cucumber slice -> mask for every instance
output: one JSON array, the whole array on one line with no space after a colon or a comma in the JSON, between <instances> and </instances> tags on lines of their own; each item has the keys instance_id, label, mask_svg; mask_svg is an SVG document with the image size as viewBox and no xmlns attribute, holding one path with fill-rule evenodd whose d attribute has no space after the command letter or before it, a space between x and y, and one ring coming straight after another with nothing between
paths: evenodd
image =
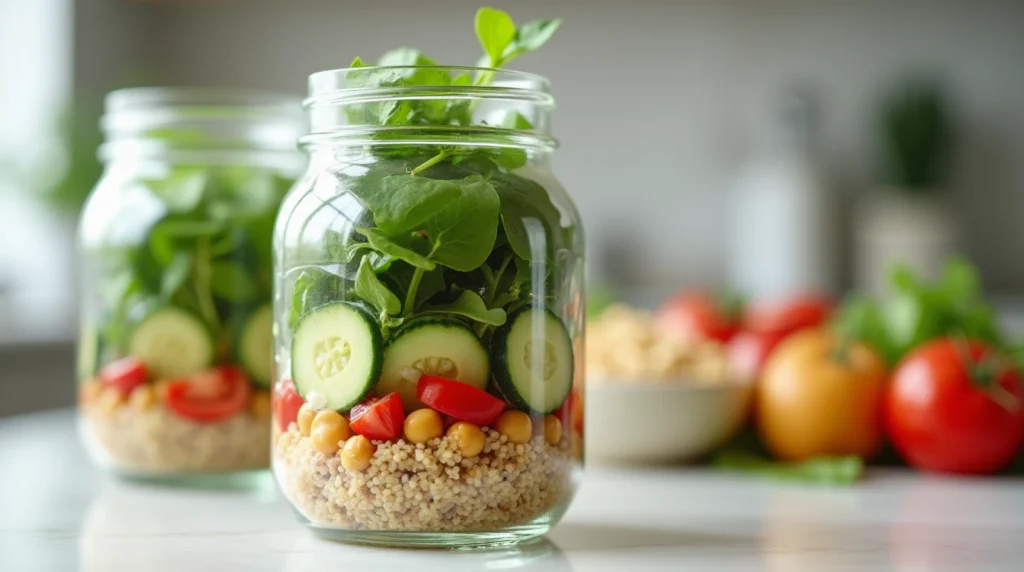
<instances>
[{"instance_id":1,"label":"cucumber slice","mask_svg":"<svg viewBox=\"0 0 1024 572\"><path fill-rule=\"evenodd\" d=\"M273 310L271 304L264 304L249 315L243 323L235 343L236 358L250 376L254 384L261 387L269 387L271 380L271 373L273 362Z\"/></svg>"},{"instance_id":2,"label":"cucumber slice","mask_svg":"<svg viewBox=\"0 0 1024 572\"><path fill-rule=\"evenodd\" d=\"M568 397L572 386L574 370L574 358L571 340L563 322L549 311L526 307L511 314L505 325L497 329L492 340L492 357L494 361L497 386L504 397L516 407L540 414L548 414L558 409ZM542 352L536 352L538 347L544 347Z\"/></svg>"},{"instance_id":3,"label":"cucumber slice","mask_svg":"<svg viewBox=\"0 0 1024 572\"><path fill-rule=\"evenodd\" d=\"M128 354L140 359L146 364L151 376L158 379L186 376L207 369L215 359L215 345L209 329L199 318L187 311L171 306L165 306L152 311L136 325L129 335L128 344Z\"/></svg>"},{"instance_id":4,"label":"cucumber slice","mask_svg":"<svg viewBox=\"0 0 1024 572\"><path fill-rule=\"evenodd\" d=\"M381 372L383 342L379 327L370 315L355 305L347 302L334 302L309 311L301 318L294 333L291 351L291 364L292 378L299 393L308 400L309 393L315 392L326 397L328 408L343 412L363 400L373 388Z\"/></svg>"},{"instance_id":5,"label":"cucumber slice","mask_svg":"<svg viewBox=\"0 0 1024 572\"><path fill-rule=\"evenodd\" d=\"M470 327L459 321L442 318L420 318L404 326L387 345L381 377L377 385L377 394L384 395L396 391L401 395L406 412L427 407L417 399L416 392L419 375L424 374L436 375L461 382L484 390L490 377L490 361L487 351Z\"/></svg>"}]
</instances>

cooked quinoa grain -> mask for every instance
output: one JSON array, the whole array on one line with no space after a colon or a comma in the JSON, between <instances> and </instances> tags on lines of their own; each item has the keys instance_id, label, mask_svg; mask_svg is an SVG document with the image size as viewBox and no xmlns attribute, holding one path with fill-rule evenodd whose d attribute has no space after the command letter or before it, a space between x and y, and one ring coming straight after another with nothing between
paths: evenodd
<instances>
[{"instance_id":1,"label":"cooked quinoa grain","mask_svg":"<svg viewBox=\"0 0 1024 572\"><path fill-rule=\"evenodd\" d=\"M152 475L166 475L232 471L264 468L269 465L269 449L266 441L270 435L269 417L253 415L246 411L219 423L198 423L177 417L160 403L150 403L144 408L125 403L111 408L101 402L82 404L80 420L84 440L96 458L105 459L114 469L130 473Z\"/></svg>"},{"instance_id":2,"label":"cooked quinoa grain","mask_svg":"<svg viewBox=\"0 0 1024 572\"><path fill-rule=\"evenodd\" d=\"M417 445L404 441L372 441L375 449L369 465L364 471L347 470L342 464L341 453L327 456L317 451L293 423L288 431L275 435L273 464L276 476L286 496L313 523L322 526L354 529L400 531L464 531L496 529L528 523L569 500L575 463L567 441L551 447L541 435L523 444L510 443L508 438L489 428L483 428L486 440L478 456L462 457L456 437L444 436Z\"/></svg>"}]
</instances>

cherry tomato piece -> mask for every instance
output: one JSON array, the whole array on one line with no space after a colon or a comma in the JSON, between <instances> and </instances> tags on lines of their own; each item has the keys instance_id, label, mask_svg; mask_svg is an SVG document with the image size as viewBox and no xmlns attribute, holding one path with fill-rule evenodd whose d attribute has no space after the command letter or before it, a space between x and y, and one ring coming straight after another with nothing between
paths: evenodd
<instances>
[{"instance_id":1,"label":"cherry tomato piece","mask_svg":"<svg viewBox=\"0 0 1024 572\"><path fill-rule=\"evenodd\" d=\"M146 383L148 376L148 369L140 359L133 357L126 357L108 364L99 370L98 376L103 384L118 389L122 394L127 395L135 388Z\"/></svg>"},{"instance_id":2,"label":"cherry tomato piece","mask_svg":"<svg viewBox=\"0 0 1024 572\"><path fill-rule=\"evenodd\" d=\"M390 440L399 436L403 429L403 424L405 416L400 395L396 391L381 398L371 398L356 406L350 411L350 428L357 433L372 440Z\"/></svg>"}]
</instances>

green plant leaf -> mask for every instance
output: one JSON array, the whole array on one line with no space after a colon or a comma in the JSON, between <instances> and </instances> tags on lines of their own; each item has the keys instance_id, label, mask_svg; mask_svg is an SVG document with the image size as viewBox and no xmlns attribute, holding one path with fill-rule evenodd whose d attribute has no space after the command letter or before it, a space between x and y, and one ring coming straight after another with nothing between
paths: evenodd
<instances>
[{"instance_id":1,"label":"green plant leaf","mask_svg":"<svg viewBox=\"0 0 1024 572\"><path fill-rule=\"evenodd\" d=\"M489 56L492 68L501 65L502 55L511 44L516 37L516 29L513 19L504 11L488 7L482 7L476 12L475 25L475 31L483 51Z\"/></svg>"},{"instance_id":2,"label":"green plant leaf","mask_svg":"<svg viewBox=\"0 0 1024 572\"><path fill-rule=\"evenodd\" d=\"M496 238L499 210L499 199L494 187L479 175L473 175L455 183L461 194L446 207L422 225L431 244L429 258L454 270L470 271L484 263L492 249Z\"/></svg>"},{"instance_id":3,"label":"green plant leaf","mask_svg":"<svg viewBox=\"0 0 1024 572\"><path fill-rule=\"evenodd\" d=\"M507 317L505 311L500 308L488 309L481 297L474 292L466 290L462 292L456 300L450 304L427 306L421 310L419 314L445 314L462 316L477 322L494 326L499 326L505 323Z\"/></svg>"},{"instance_id":4,"label":"green plant leaf","mask_svg":"<svg viewBox=\"0 0 1024 572\"><path fill-rule=\"evenodd\" d=\"M250 274L244 266L235 262L218 261L211 264L211 275L210 290L215 296L231 302L249 302L255 299L258 293L254 282Z\"/></svg>"},{"instance_id":5,"label":"green plant leaf","mask_svg":"<svg viewBox=\"0 0 1024 572\"><path fill-rule=\"evenodd\" d=\"M199 168L182 168L176 169L166 176L160 179L152 179L144 181L144 185L167 206L168 210L172 212L188 212L194 210L202 201L208 178L206 170Z\"/></svg>"},{"instance_id":6,"label":"green plant leaf","mask_svg":"<svg viewBox=\"0 0 1024 572\"><path fill-rule=\"evenodd\" d=\"M534 249L540 249L545 255L549 255L561 246L561 215L551 202L548 192L538 184L526 178L510 174L494 174L491 179L500 199L501 222L510 245L518 256L528 261L535 260Z\"/></svg>"},{"instance_id":7,"label":"green plant leaf","mask_svg":"<svg viewBox=\"0 0 1024 572\"><path fill-rule=\"evenodd\" d=\"M409 287L416 269L404 261L395 261L389 267L385 273L379 276L384 283L402 300L406 298ZM442 267L437 267L432 270L423 272L416 294L416 298L413 304L413 312L433 296L447 289L444 273Z\"/></svg>"},{"instance_id":8,"label":"green plant leaf","mask_svg":"<svg viewBox=\"0 0 1024 572\"><path fill-rule=\"evenodd\" d=\"M393 234L411 230L446 207L461 194L459 188L451 182L431 179L420 176L402 174L385 176L376 184L353 186L352 191L371 211L377 227L386 234Z\"/></svg>"},{"instance_id":9,"label":"green plant leaf","mask_svg":"<svg viewBox=\"0 0 1024 572\"><path fill-rule=\"evenodd\" d=\"M364 257L361 262L355 283L355 294L374 307L380 314L389 315L399 315L402 310L400 300L379 280L368 259Z\"/></svg>"},{"instance_id":10,"label":"green plant leaf","mask_svg":"<svg viewBox=\"0 0 1024 572\"><path fill-rule=\"evenodd\" d=\"M771 478L829 485L851 485L861 478L864 471L864 462L856 456L818 457L795 463L773 462L754 454L727 450L717 455L713 460L713 465L721 469L749 473Z\"/></svg>"},{"instance_id":11,"label":"green plant leaf","mask_svg":"<svg viewBox=\"0 0 1024 572\"><path fill-rule=\"evenodd\" d=\"M502 127L519 130L530 130L534 129L534 126L527 118L517 111L509 111L504 117L502 121Z\"/></svg>"},{"instance_id":12,"label":"green plant leaf","mask_svg":"<svg viewBox=\"0 0 1024 572\"><path fill-rule=\"evenodd\" d=\"M360 228L356 231L366 237L370 247L384 254L399 260L405 261L415 267L427 270L435 269L436 263L412 249L392 241L388 236L376 229Z\"/></svg>"},{"instance_id":13,"label":"green plant leaf","mask_svg":"<svg viewBox=\"0 0 1024 572\"><path fill-rule=\"evenodd\" d=\"M292 285L290 310L289 311L289 327L294 329L303 315L309 310L328 303L344 299L346 288L346 282L340 277L317 267L309 267L299 272Z\"/></svg>"},{"instance_id":14,"label":"green plant leaf","mask_svg":"<svg viewBox=\"0 0 1024 572\"><path fill-rule=\"evenodd\" d=\"M518 29L513 40L505 49L502 54L502 58L506 63L512 59L520 55L537 50L545 44L550 39L561 24L561 19L546 19L528 22Z\"/></svg>"},{"instance_id":15,"label":"green plant leaf","mask_svg":"<svg viewBox=\"0 0 1024 572\"><path fill-rule=\"evenodd\" d=\"M160 294L163 299L168 300L184 285L187 280L192 269L193 258L191 254L186 252L177 252L163 271Z\"/></svg>"}]
</instances>

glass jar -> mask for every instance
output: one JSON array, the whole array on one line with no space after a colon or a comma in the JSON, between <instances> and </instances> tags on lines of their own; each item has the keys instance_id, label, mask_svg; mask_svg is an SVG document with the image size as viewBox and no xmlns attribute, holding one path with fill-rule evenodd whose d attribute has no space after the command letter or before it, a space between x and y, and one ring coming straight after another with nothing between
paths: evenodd
<instances>
[{"instance_id":1,"label":"glass jar","mask_svg":"<svg viewBox=\"0 0 1024 572\"><path fill-rule=\"evenodd\" d=\"M556 143L547 132L554 102L545 79L530 74L492 69L430 67L341 69L313 74L307 104L313 132L301 141L311 158L307 171L284 200L275 233L275 302L277 363L272 460L277 482L303 520L322 536L350 542L410 546L457 546L516 542L545 533L564 513L574 493L582 458L583 235L577 210L548 165ZM397 79L411 76L440 78L437 85L404 85ZM469 77L485 73L493 83L473 86Z\"/></svg>"},{"instance_id":2,"label":"glass jar","mask_svg":"<svg viewBox=\"0 0 1024 572\"><path fill-rule=\"evenodd\" d=\"M139 477L162 477L242 471L269 467L270 382L272 378L272 228L283 197L305 162L295 142L302 131L301 107L298 98L236 91L168 88L138 88L110 93L102 123L107 139L99 151L106 170L84 206L79 232L82 278L81 329L78 361L80 432L93 460L122 474Z\"/></svg>"}]
</instances>

